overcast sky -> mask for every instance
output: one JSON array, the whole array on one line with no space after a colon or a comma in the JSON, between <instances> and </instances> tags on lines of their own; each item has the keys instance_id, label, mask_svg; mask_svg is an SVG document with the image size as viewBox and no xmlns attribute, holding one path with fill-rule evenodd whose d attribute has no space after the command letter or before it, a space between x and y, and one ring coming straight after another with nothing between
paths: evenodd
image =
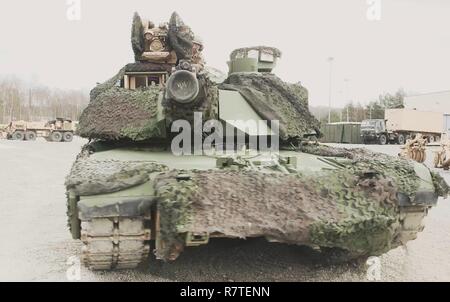
<instances>
[{"instance_id":1,"label":"overcast sky","mask_svg":"<svg viewBox=\"0 0 450 302\"><path fill-rule=\"evenodd\" d=\"M171 12L176 10L190 27L203 38L205 45L205 59L209 65L227 71L226 62L230 53L234 48L261 44L278 47L282 50L283 56L275 72L286 81L295 82L300 81L310 90L310 105L328 105L329 68L328 57L334 57L332 98L334 106L342 106L348 98L365 103L383 92L393 92L400 88L416 93L444 90L450 90L450 0L381 0L380 21L370 21L367 15L368 11L376 13L369 16L377 16L376 4L370 4L365 0L279 0L275 1L251 0L172 0L168 1L144 0L113 1L109 0L81 0L81 21L68 21L66 0L2 0L0 4L0 75L15 74L26 80L54 87L88 89L112 76L124 65L132 61L133 57L129 39L133 11L157 23L169 20ZM347 90L344 79L349 79Z\"/></svg>"}]
</instances>

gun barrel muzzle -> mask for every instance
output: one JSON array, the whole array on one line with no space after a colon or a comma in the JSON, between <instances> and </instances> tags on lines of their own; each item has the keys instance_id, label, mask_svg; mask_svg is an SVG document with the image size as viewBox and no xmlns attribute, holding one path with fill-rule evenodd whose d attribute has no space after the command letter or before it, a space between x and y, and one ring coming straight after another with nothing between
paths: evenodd
<instances>
[{"instance_id":1,"label":"gun barrel muzzle","mask_svg":"<svg viewBox=\"0 0 450 302\"><path fill-rule=\"evenodd\" d=\"M199 83L196 77L195 73L185 70L178 70L173 73L169 78L167 82L166 89L166 98L174 101L181 104L187 104L193 102L196 98L199 92Z\"/></svg>"}]
</instances>

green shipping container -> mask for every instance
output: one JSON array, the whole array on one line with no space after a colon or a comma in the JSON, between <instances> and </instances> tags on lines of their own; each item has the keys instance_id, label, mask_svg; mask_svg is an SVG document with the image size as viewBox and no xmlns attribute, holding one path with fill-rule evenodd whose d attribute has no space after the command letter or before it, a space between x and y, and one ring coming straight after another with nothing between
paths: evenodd
<instances>
[{"instance_id":1,"label":"green shipping container","mask_svg":"<svg viewBox=\"0 0 450 302\"><path fill-rule=\"evenodd\" d=\"M360 131L361 125L360 123L332 123L323 125L322 129L323 136L320 142L327 143L338 143L357 144L361 144L362 142L360 135Z\"/></svg>"}]
</instances>

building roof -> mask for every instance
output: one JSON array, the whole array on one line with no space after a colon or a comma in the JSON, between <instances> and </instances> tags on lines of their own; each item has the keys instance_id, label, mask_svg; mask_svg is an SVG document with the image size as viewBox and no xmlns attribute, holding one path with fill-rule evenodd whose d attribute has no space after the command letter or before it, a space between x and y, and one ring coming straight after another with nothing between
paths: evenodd
<instances>
[{"instance_id":1,"label":"building roof","mask_svg":"<svg viewBox=\"0 0 450 302\"><path fill-rule=\"evenodd\" d=\"M432 92L422 93L412 94L405 96L408 97L424 96L429 95L444 94L446 93L450 94L450 90L445 90L441 91Z\"/></svg>"}]
</instances>

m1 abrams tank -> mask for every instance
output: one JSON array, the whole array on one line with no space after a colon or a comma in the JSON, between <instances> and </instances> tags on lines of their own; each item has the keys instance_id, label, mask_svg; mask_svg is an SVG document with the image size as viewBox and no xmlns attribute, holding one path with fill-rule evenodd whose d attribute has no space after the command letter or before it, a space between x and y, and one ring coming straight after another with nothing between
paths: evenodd
<instances>
[{"instance_id":1,"label":"m1 abrams tank","mask_svg":"<svg viewBox=\"0 0 450 302\"><path fill-rule=\"evenodd\" d=\"M160 260L174 261L185 248L206 244L217 237L240 238L264 237L272 242L309 246L331 257L348 260L382 254L415 238L423 228L422 220L436 203L439 196L446 196L449 188L443 179L423 165L406 159L373 153L363 149L352 150L333 148L317 144L319 123L308 110L308 92L302 85L285 83L271 72L282 53L274 48L262 46L236 49L230 56L228 77L222 84L211 81L201 55L202 46L175 12L169 22L158 27L135 14L132 29L132 44L136 61L123 67L115 77L91 90L91 102L81 115L78 128L79 135L90 139L77 158L66 181L69 228L73 238L83 241L82 260L91 269L110 269L133 268L153 254Z\"/></svg>"}]
</instances>

